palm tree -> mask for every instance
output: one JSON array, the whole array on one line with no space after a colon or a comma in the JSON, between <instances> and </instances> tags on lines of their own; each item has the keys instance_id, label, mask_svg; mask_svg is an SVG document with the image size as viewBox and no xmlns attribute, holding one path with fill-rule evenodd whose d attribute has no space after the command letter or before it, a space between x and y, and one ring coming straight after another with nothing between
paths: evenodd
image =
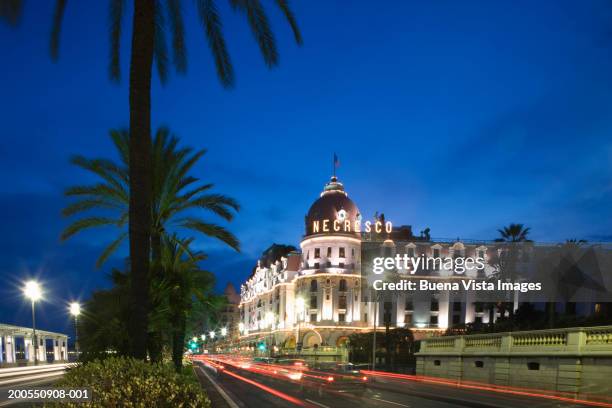
<instances>
[{"instance_id":1,"label":"palm tree","mask_svg":"<svg viewBox=\"0 0 612 408\"><path fill-rule=\"evenodd\" d=\"M497 242L508 243L500 250L496 251L497 255L492 262L496 264L499 277L504 280L514 281L516 279L517 263L519 252L515 247L521 243L532 242L527 237L530 231L530 227L525 227L524 224L519 224L511 223L511 224L498 230L500 237L494 240ZM509 310L509 316L512 324L514 313L514 301L500 304L501 314L503 316L507 307ZM506 248L507 245L510 249Z\"/></svg>"},{"instance_id":2,"label":"palm tree","mask_svg":"<svg viewBox=\"0 0 612 408\"><path fill-rule=\"evenodd\" d=\"M239 204L233 199L225 195L208 193L213 184L198 185L199 179L189 175L193 167L204 154L204 150L194 152L191 148L178 148L179 139L166 128L160 128L153 139L152 172L153 176L152 197L152 250L151 255L153 263L159 262L161 249L161 239L163 235L177 228L190 229L223 242L239 251L239 243L236 237L222 226L206 222L192 214L189 210L200 209L207 210L228 221L233 220L233 211L239 211ZM96 263L99 268L117 249L128 235L125 229L128 217L129 195L129 135L127 131L114 130L109 133L121 160L118 163L105 159L88 159L82 156L74 156L71 160L73 164L93 173L101 179L99 183L68 188L65 194L76 199L63 210L63 216L70 216L97 211L103 211L113 215L105 217L94 215L88 215L73 222L63 231L61 238L65 240L87 229L108 226L119 228L119 234L102 252Z\"/></svg>"},{"instance_id":3,"label":"palm tree","mask_svg":"<svg viewBox=\"0 0 612 408\"><path fill-rule=\"evenodd\" d=\"M214 286L214 274L203 270L199 266L199 262L207 257L201 252L194 252L189 249L194 239L179 239L176 235L170 236L165 235L162 240L161 264L164 271L162 285L167 303L168 318L171 328L172 359L178 372L181 368L185 342L185 338L188 316L193 310L196 304L209 311L217 306L217 297L212 294Z\"/></svg>"},{"instance_id":4,"label":"palm tree","mask_svg":"<svg viewBox=\"0 0 612 408\"><path fill-rule=\"evenodd\" d=\"M146 358L149 275L149 260L151 225L151 204L152 194L150 189L152 177L151 160L151 80L154 60L162 83L166 81L168 70L168 51L165 38L167 20L172 40L172 62L179 74L186 73L187 63L185 43L185 33L180 0L134 0L129 79L129 105L130 109L129 132L130 136L129 153L129 210L128 214L131 270L131 298L133 311L129 337L133 340L132 355L138 358ZM231 87L234 83L233 68L222 31L221 20L214 0L196 0L198 14L217 68L217 75L223 87ZM272 68L279 63L276 42L263 6L259 0L229 0L231 7L245 15L267 66ZM118 81L120 77L120 42L125 4L125 0L110 0L110 33L111 53L109 74L112 80ZM50 51L53 61L58 58L62 19L68 0L57 0L53 20L50 43ZM287 0L275 0L275 4L280 8L292 29L296 42L301 45L302 39L295 19Z\"/></svg>"},{"instance_id":5,"label":"palm tree","mask_svg":"<svg viewBox=\"0 0 612 408\"><path fill-rule=\"evenodd\" d=\"M530 228L525 228L523 224L516 224L512 223L508 226L498 230L499 234L500 232L500 237L495 240L497 242L530 242L532 241L526 238L530 231Z\"/></svg>"}]
</instances>

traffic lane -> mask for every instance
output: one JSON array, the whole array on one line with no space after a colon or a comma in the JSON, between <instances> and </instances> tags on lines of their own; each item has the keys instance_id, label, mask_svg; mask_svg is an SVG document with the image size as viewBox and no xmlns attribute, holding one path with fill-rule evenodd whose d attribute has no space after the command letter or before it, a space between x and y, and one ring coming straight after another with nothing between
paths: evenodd
<instances>
[{"instance_id":1,"label":"traffic lane","mask_svg":"<svg viewBox=\"0 0 612 408\"><path fill-rule=\"evenodd\" d=\"M557 407L562 408L587 407L592 405L578 403L545 397L518 395L491 390L471 388L459 388L453 385L441 384L435 384L419 381L400 380L376 377L370 388L386 392L387 397L397 402L405 396L421 397L425 399L458 404L475 408L498 407L505 407L510 408L519 407L548 408Z\"/></svg>"},{"instance_id":2,"label":"traffic lane","mask_svg":"<svg viewBox=\"0 0 612 408\"><path fill-rule=\"evenodd\" d=\"M332 391L318 392L318 388L306 385L302 387L296 382L271 377L250 371L227 366L224 370L219 371L218 378L221 385L242 400L246 394L245 407L256 407L258 402L250 400L251 394L258 391L252 388L252 384L248 384L233 377L231 373L236 373L242 377L259 383L271 388L275 391L291 396L300 402L281 401L285 405L273 405L277 406L294 406L298 405L313 406L324 408L330 408L381 407L402 407L447 408L457 407L458 403L429 398L423 398L415 395L409 396L390 391L369 388L361 395ZM492 404L486 407L495 407L498 405Z\"/></svg>"}]
</instances>

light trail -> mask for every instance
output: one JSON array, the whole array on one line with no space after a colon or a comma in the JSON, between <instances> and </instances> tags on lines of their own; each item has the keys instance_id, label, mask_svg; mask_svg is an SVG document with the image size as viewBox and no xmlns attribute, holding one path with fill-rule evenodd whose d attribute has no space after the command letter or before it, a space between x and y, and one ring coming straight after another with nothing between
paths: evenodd
<instances>
[{"instance_id":1,"label":"light trail","mask_svg":"<svg viewBox=\"0 0 612 408\"><path fill-rule=\"evenodd\" d=\"M563 396L563 394L567 395L570 393L564 393L558 392L555 394L546 394L541 390L495 385L473 382L459 382L451 380L447 380L434 377L420 376L392 373L379 371L363 370L361 372L370 376L378 376L392 379L398 381L407 381L432 383L468 389L474 389L492 392L531 397L548 399L577 404L602 407L612 408L612 403L600 401L577 399L570 396Z\"/></svg>"},{"instance_id":2,"label":"light trail","mask_svg":"<svg viewBox=\"0 0 612 408\"><path fill-rule=\"evenodd\" d=\"M257 382L247 378L239 375L230 371L225 371L225 374L229 375L235 378L259 388L275 396L285 400L299 406L306 407L315 407L315 405L307 403L289 395Z\"/></svg>"}]
</instances>

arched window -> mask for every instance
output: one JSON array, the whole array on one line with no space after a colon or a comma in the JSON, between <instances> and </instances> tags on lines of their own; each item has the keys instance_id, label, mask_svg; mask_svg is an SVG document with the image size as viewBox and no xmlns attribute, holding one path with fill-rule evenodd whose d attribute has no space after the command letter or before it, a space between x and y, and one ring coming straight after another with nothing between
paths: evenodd
<instances>
[{"instance_id":1,"label":"arched window","mask_svg":"<svg viewBox=\"0 0 612 408\"><path fill-rule=\"evenodd\" d=\"M347 283L345 279L341 279L339 283L339 291L346 291L347 289Z\"/></svg>"},{"instance_id":2,"label":"arched window","mask_svg":"<svg viewBox=\"0 0 612 408\"><path fill-rule=\"evenodd\" d=\"M313 279L310 284L310 291L312 292L316 292L317 290L317 280Z\"/></svg>"}]
</instances>

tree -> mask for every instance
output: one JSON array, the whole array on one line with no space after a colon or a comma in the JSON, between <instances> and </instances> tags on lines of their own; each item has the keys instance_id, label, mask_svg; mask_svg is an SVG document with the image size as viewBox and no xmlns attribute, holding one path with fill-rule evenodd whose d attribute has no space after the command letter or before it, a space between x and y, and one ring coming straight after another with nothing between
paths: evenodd
<instances>
[{"instance_id":1,"label":"tree","mask_svg":"<svg viewBox=\"0 0 612 408\"><path fill-rule=\"evenodd\" d=\"M164 271L162 281L162 293L166 293L167 306L171 335L172 357L176 370L180 372L185 344L185 335L189 316L196 303L201 307L197 310L215 311L219 303L217 297L212 295L214 284L214 274L203 270L199 266L199 262L206 258L202 252L193 252L189 249L194 239L180 239L175 235L173 236L163 236L162 243L161 265Z\"/></svg>"},{"instance_id":2,"label":"tree","mask_svg":"<svg viewBox=\"0 0 612 408\"><path fill-rule=\"evenodd\" d=\"M193 167L204 154L204 150L194 152L191 148L179 148L179 139L171 134L167 128L160 128L153 139L152 146L152 192L151 255L152 259L150 275L153 279L160 279L161 237L169 231L178 228L194 230L206 236L220 240L238 251L239 243L236 237L223 227L206 221L193 215L190 211L196 209L205 209L229 221L233 220L233 211L239 210L239 205L234 199L220 194L209 194L212 184L198 185L199 180L189 174ZM62 239L67 239L84 230L96 227L111 226L119 228L119 235L102 252L96 264L100 267L127 237L126 224L129 217L129 176L130 172L129 135L127 131L122 131L111 131L111 137L120 158L119 164L107 159L88 159L82 156L76 156L71 159L74 164L93 173L100 178L101 182L91 185L72 187L65 192L67 196L77 199L62 211L65 216L88 214L92 211L103 212L110 216L88 215L78 219L68 226L62 234ZM147 346L151 359L157 362L161 357L161 330L154 330L154 325L149 325ZM158 308L153 299L149 299L148 313ZM152 294L151 282L149 282L147 297Z\"/></svg>"},{"instance_id":3,"label":"tree","mask_svg":"<svg viewBox=\"0 0 612 408\"><path fill-rule=\"evenodd\" d=\"M489 261L497 270L496 276L500 279L505 281L514 282L517 278L518 261L524 250L523 243L533 242L527 237L531 229L521 224L510 223L512 224L497 230L501 236L494 240L496 242L505 243L494 251L495 255ZM498 305L502 318L506 310L508 308L510 320L513 320L514 310L514 300L511 302L502 302ZM489 303L488 307L493 307Z\"/></svg>"},{"instance_id":4,"label":"tree","mask_svg":"<svg viewBox=\"0 0 612 408\"><path fill-rule=\"evenodd\" d=\"M130 109L129 130L130 137L129 152L129 213L130 269L132 314L129 328L133 357L146 358L147 330L147 316L149 308L149 262L151 226L151 180L152 176L151 161L151 80L154 60L162 83L166 82L168 70L168 53L165 36L167 19L172 38L172 61L178 73L185 74L187 67L184 24L179 0L134 0L129 78L129 105ZM209 47L213 55L219 80L224 87L231 87L234 82L233 68L222 32L221 20L214 0L196 0L199 18L204 28ZM263 6L259 0L228 0L233 9L245 15L267 66L272 68L278 64L276 42ZM109 74L112 80L118 81L120 77L120 41L126 0L110 0L110 33L111 53ZM50 51L53 61L58 59L62 19L66 8L67 0L57 0L53 20L50 43ZM295 19L287 0L274 0L290 25L297 43L301 45L302 39Z\"/></svg>"}]
</instances>

